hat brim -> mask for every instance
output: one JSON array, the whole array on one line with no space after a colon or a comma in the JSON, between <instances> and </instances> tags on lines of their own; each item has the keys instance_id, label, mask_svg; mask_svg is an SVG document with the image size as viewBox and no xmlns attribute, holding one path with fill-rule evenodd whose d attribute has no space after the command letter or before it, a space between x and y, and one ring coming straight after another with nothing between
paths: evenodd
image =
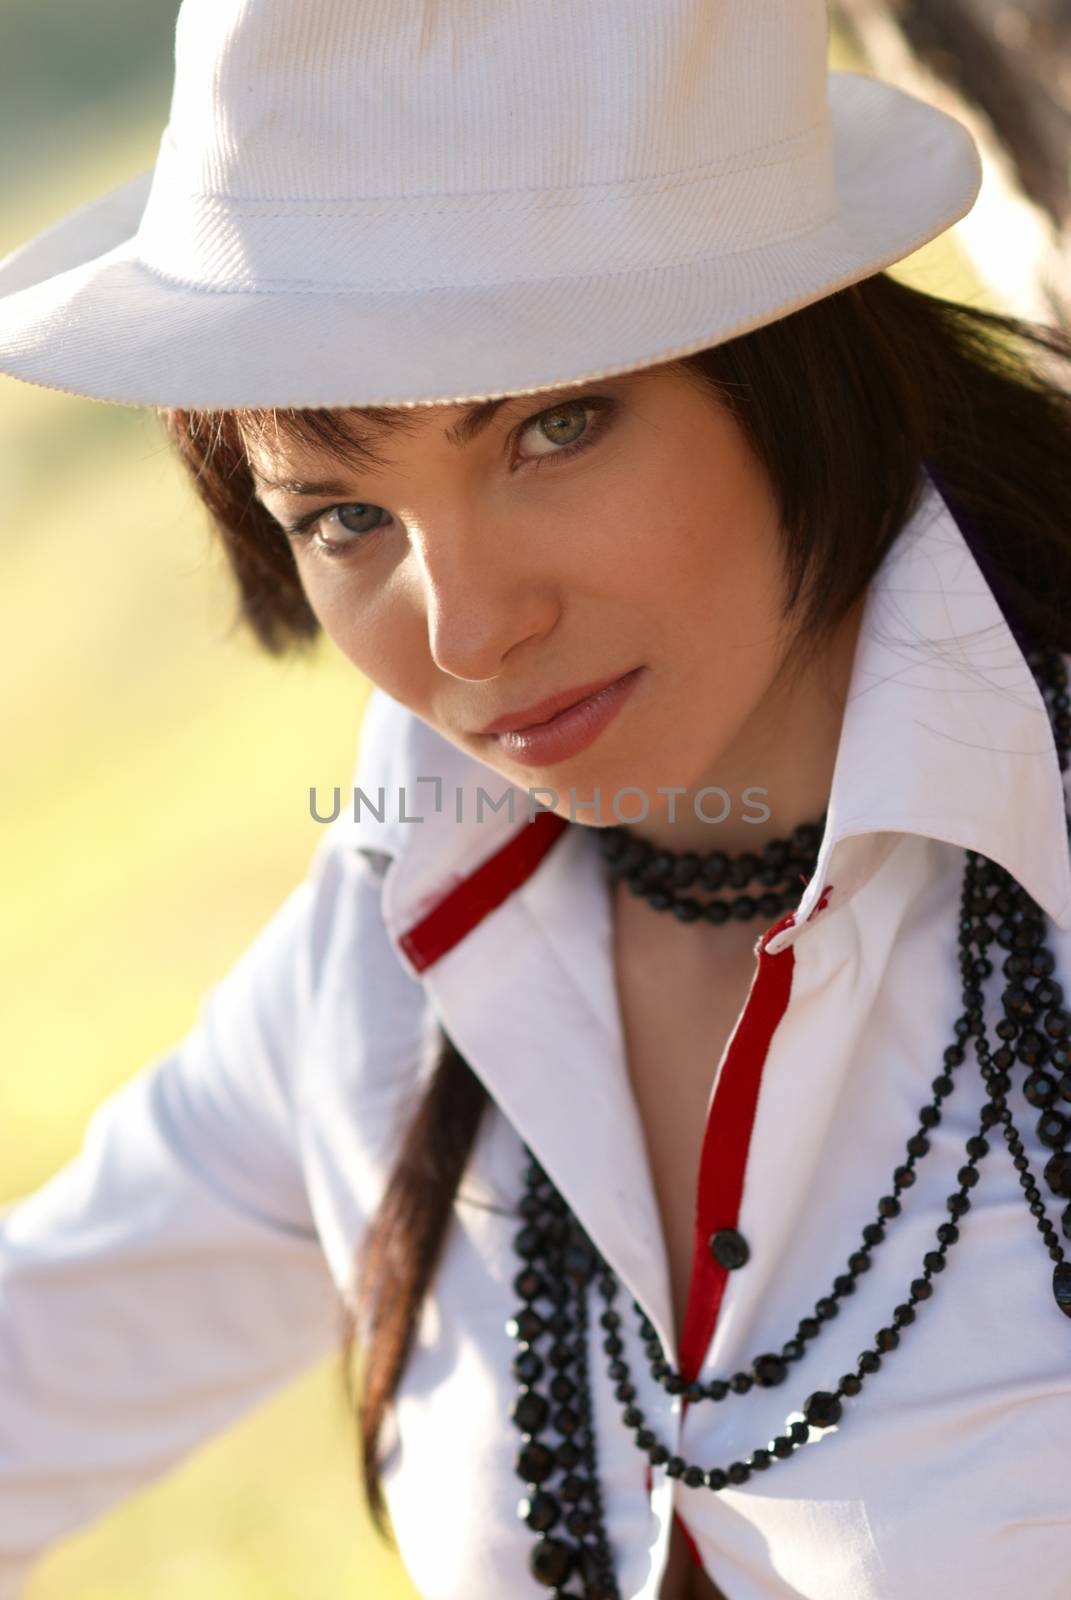
<instances>
[{"instance_id":1,"label":"hat brim","mask_svg":"<svg viewBox=\"0 0 1071 1600\"><path fill-rule=\"evenodd\" d=\"M959 220L974 203L982 178L978 147L954 117L880 80L845 71L829 74L838 208L832 219L806 232L749 250L680 265L465 288L294 294L208 291L168 282L137 260L135 235L153 174L144 173L77 210L0 262L0 371L33 384L114 403L190 409L382 406L460 402L566 386L666 362L762 326L899 261Z\"/></svg>"}]
</instances>

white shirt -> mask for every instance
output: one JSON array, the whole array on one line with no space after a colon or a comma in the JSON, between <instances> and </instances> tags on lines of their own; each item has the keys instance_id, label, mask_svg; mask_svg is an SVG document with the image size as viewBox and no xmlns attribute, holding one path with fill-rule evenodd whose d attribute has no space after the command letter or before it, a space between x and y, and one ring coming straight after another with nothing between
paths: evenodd
<instances>
[{"instance_id":1,"label":"white shirt","mask_svg":"<svg viewBox=\"0 0 1071 1600\"><path fill-rule=\"evenodd\" d=\"M364 719L355 783L384 816L343 814L323 835L307 876L202 1005L190 1033L96 1110L80 1154L41 1189L0 1213L0 1595L11 1600L36 1553L137 1487L338 1343L337 1298L432 1060L440 1021L493 1096L388 1434L387 1498L404 1563L426 1600L493 1600L542 1592L527 1571L534 1535L519 1518L509 1320L524 1140L533 1149L621 1280L620 1310L639 1299L675 1362L666 1251L626 1062L613 974L611 892L592 831L517 805L475 818L476 789L498 801L510 786L378 690ZM1062 780L1043 702L1015 640L944 502L932 486L869 586L817 866L794 912L756 941L756 978L715 1071L697 1209L696 1274L682 1345L703 1379L728 1375L784 1342L844 1267L900 1161L962 1008L957 967L957 913L967 846L1004 865L1046 911L1059 980L1071 983L1071 881ZM1071 1517L1065 1479L1071 1423L1071 1325L1054 1304L1048 1260L1002 1139L995 1137L936 1293L832 1431L737 1489L690 1489L648 1465L621 1421L593 1317L591 1371L607 1525L622 1597L655 1600L676 1513L727 1600L1004 1599L1025 1585L1034 1600L1066 1596ZM984 1089L971 1055L872 1269L780 1387L682 1408L652 1380L630 1315L625 1340L640 1404L665 1445L701 1466L724 1465L772 1439L811 1391L836 1388L918 1276L978 1119ZM1039 1177L1046 1158L1018 1071L1010 1102L1057 1227L1060 1207ZM751 1246L742 1269L718 1269L705 1241L735 1225ZM987 987L989 1034L999 1016L1000 967Z\"/></svg>"}]
</instances>

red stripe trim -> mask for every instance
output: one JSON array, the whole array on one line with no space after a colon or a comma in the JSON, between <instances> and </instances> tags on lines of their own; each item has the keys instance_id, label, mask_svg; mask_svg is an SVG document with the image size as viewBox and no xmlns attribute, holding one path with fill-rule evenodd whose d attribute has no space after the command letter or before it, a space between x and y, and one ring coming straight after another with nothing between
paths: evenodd
<instances>
[{"instance_id":1,"label":"red stripe trim","mask_svg":"<svg viewBox=\"0 0 1071 1600\"><path fill-rule=\"evenodd\" d=\"M707 1121L700 1161L692 1271L681 1342L681 1372L686 1382L693 1381L701 1369L716 1326L728 1272L713 1259L708 1241L714 1232L737 1225L747 1159L762 1072L772 1036L787 1006L795 958L791 945L774 955L765 950L768 941L795 920L790 912L764 933L757 951L758 966L747 1001L733 1037Z\"/></svg>"},{"instance_id":2,"label":"red stripe trim","mask_svg":"<svg viewBox=\"0 0 1071 1600\"><path fill-rule=\"evenodd\" d=\"M400 938L399 944L418 971L423 971L447 953L532 874L561 832L568 824L568 819L548 810L542 810L490 858L444 896L428 913Z\"/></svg>"}]
</instances>

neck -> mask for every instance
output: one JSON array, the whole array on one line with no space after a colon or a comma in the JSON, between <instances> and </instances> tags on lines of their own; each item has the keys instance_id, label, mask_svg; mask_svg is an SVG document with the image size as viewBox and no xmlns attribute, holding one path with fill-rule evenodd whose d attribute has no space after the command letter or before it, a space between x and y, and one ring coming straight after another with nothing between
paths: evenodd
<instances>
[{"instance_id":1,"label":"neck","mask_svg":"<svg viewBox=\"0 0 1071 1600\"><path fill-rule=\"evenodd\" d=\"M798 824L817 821L827 808L864 601L862 595L837 629L827 648L798 674L781 674L735 737L691 788L663 799L663 807L640 822L624 825L627 831L669 851L707 854L718 849L732 856L748 850L758 854L769 840L787 838ZM702 795L699 808L711 821L696 815L695 796L708 786L724 792ZM675 815L669 815L671 798Z\"/></svg>"}]
</instances>

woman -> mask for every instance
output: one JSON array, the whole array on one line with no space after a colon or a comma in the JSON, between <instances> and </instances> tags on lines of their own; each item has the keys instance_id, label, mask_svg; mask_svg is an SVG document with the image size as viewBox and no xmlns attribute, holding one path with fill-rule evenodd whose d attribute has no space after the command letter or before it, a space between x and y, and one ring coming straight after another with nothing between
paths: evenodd
<instances>
[{"instance_id":1,"label":"woman","mask_svg":"<svg viewBox=\"0 0 1071 1600\"><path fill-rule=\"evenodd\" d=\"M360 1344L363 1476L420 1593L443 1599L537 1593L678 1600L1036 1594L1056 1600L1071 1532L1058 1464L1070 1407L1065 1239L1071 1235L1071 1015L1071 877L1063 780L1068 745L1069 401L1048 356L1069 353L1059 336L904 289L882 271L967 211L978 187L974 146L951 119L872 80L826 73L822 6L701 0L503 8L186 3L179 19L172 114L156 169L19 252L0 277L0 362L16 377L157 407L225 541L250 627L276 653L325 630L375 686L355 775L304 881L207 1001L190 1035L99 1108L79 1158L5 1215L0 1549L11 1594L37 1549L137 1485L336 1342Z\"/></svg>"}]
</instances>

